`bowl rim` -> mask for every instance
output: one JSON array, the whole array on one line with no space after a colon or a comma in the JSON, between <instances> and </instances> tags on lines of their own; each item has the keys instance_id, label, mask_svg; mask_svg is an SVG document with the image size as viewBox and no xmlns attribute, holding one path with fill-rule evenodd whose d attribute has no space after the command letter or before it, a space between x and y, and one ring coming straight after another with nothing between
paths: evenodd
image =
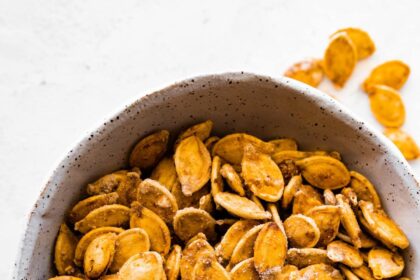
<instances>
[{"instance_id":1,"label":"bowl rim","mask_svg":"<svg viewBox=\"0 0 420 280\"><path fill-rule=\"evenodd\" d=\"M181 80L159 89L153 90L132 101L128 101L128 105L117 109L116 112L104 117L105 121L95 128L89 131L72 145L70 149L56 160L43 180L42 187L25 220L24 225L21 229L18 245L13 264L12 275L12 279L20 279L20 274L24 271L22 257L25 256L25 245L27 241L32 236L29 233L29 226L37 211L36 206L47 189L49 183L59 169L63 162L67 161L67 156L77 152L79 148L79 144L86 142L91 135L106 128L108 130L121 124L115 122L111 123L110 120L122 115L125 111L141 103L145 102L154 96L164 95L182 85L193 81L196 86L202 81L223 79L238 80L248 80L253 79L262 80L268 80L275 84L303 94L317 104L322 104L335 112L340 112L337 116L353 126L362 126L364 131L369 134L369 138L373 141L384 146L389 152L387 156L399 163L398 168L403 170L415 186L420 190L420 182L409 163L403 156L396 146L382 133L371 125L362 120L353 113L345 106L327 94L318 89L296 80L282 76L273 78L267 75L243 71L235 71L231 72L224 72L213 74L207 74L199 75Z\"/></svg>"}]
</instances>

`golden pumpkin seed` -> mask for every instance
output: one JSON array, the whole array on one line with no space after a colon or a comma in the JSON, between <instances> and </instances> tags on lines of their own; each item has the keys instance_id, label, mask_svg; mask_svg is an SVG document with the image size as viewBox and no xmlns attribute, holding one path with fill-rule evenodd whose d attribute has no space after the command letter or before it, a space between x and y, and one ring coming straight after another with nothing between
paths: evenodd
<instances>
[{"instance_id":1,"label":"golden pumpkin seed","mask_svg":"<svg viewBox=\"0 0 420 280\"><path fill-rule=\"evenodd\" d=\"M298 272L298 267L288 264L281 268L281 271L275 272L273 276L274 276L273 279L277 280L287 280L294 279L292 274L296 274L294 273ZM268 277L268 279L272 279L271 277Z\"/></svg>"},{"instance_id":2,"label":"golden pumpkin seed","mask_svg":"<svg viewBox=\"0 0 420 280\"><path fill-rule=\"evenodd\" d=\"M331 36L329 44L324 54L323 67L325 74L332 82L336 87L340 88L344 86L344 85L351 75L356 64L357 60L357 55L356 48L350 37L344 32L340 32Z\"/></svg>"},{"instance_id":3,"label":"golden pumpkin seed","mask_svg":"<svg viewBox=\"0 0 420 280\"><path fill-rule=\"evenodd\" d=\"M363 30L362 30L358 28L345 28L337 31L332 35L342 32L346 33L354 44L356 51L358 60L364 59L365 58L373 54L376 48L374 43L369 34Z\"/></svg>"},{"instance_id":4,"label":"golden pumpkin seed","mask_svg":"<svg viewBox=\"0 0 420 280\"><path fill-rule=\"evenodd\" d=\"M324 189L334 189L341 188L347 185L350 181L350 176L349 172L343 163L331 157L325 156L313 156L300 160L295 163L301 168L303 177L312 185L319 188Z\"/></svg>"},{"instance_id":5,"label":"golden pumpkin seed","mask_svg":"<svg viewBox=\"0 0 420 280\"><path fill-rule=\"evenodd\" d=\"M389 243L402 249L409 247L409 242L406 236L396 223L385 214L385 212L379 209L375 209L373 203L364 201L363 200L359 202L359 206L362 211L363 216L367 223L367 225L374 235L376 237L380 240Z\"/></svg>"},{"instance_id":6,"label":"golden pumpkin seed","mask_svg":"<svg viewBox=\"0 0 420 280\"><path fill-rule=\"evenodd\" d=\"M131 209L130 228L140 228L146 231L150 241L150 249L164 255L168 254L171 244L171 238L169 230L167 226L163 220L156 214L152 211L143 206L137 202L133 202Z\"/></svg>"},{"instance_id":7,"label":"golden pumpkin seed","mask_svg":"<svg viewBox=\"0 0 420 280\"><path fill-rule=\"evenodd\" d=\"M223 266L221 265L215 260L214 255L201 255L194 267L192 276L192 280L231 280L229 273L225 270Z\"/></svg>"},{"instance_id":8,"label":"golden pumpkin seed","mask_svg":"<svg viewBox=\"0 0 420 280\"><path fill-rule=\"evenodd\" d=\"M167 158L163 158L153 170L150 176L150 179L157 181L164 186L170 191L173 189L175 185L179 184L179 182L178 177L176 172L174 160L170 158L165 157Z\"/></svg>"},{"instance_id":9,"label":"golden pumpkin seed","mask_svg":"<svg viewBox=\"0 0 420 280\"><path fill-rule=\"evenodd\" d=\"M405 111L405 107L402 99L399 93L395 90L389 87L382 85L373 86L369 95L370 107L373 114L377 121L386 127L395 128L399 128L404 124L406 115Z\"/></svg>"},{"instance_id":10,"label":"golden pumpkin seed","mask_svg":"<svg viewBox=\"0 0 420 280\"><path fill-rule=\"evenodd\" d=\"M174 215L178 209L178 206L175 197L162 185L158 182L154 180L150 179L145 179L139 186L137 196L137 201L143 206L151 210L155 213L159 215L166 223L172 223Z\"/></svg>"},{"instance_id":11,"label":"golden pumpkin seed","mask_svg":"<svg viewBox=\"0 0 420 280\"><path fill-rule=\"evenodd\" d=\"M284 191L281 202L281 205L283 209L287 209L293 200L295 194L299 189L302 184L302 179L301 175L294 175L290 180L284 189Z\"/></svg>"},{"instance_id":12,"label":"golden pumpkin seed","mask_svg":"<svg viewBox=\"0 0 420 280\"><path fill-rule=\"evenodd\" d=\"M220 138L216 136L212 136L207 139L206 139L204 143L210 153L212 152L214 146L220 139Z\"/></svg>"},{"instance_id":13,"label":"golden pumpkin seed","mask_svg":"<svg viewBox=\"0 0 420 280\"><path fill-rule=\"evenodd\" d=\"M143 138L136 144L131 153L129 159L129 163L131 167L137 167L141 169L147 169L152 167L156 165L165 153L167 149L167 146L169 138L169 132L166 130L162 130L147 136Z\"/></svg>"},{"instance_id":14,"label":"golden pumpkin seed","mask_svg":"<svg viewBox=\"0 0 420 280\"><path fill-rule=\"evenodd\" d=\"M239 165L241 164L245 146L249 144L253 145L259 152L267 154L272 154L274 150L274 144L265 142L255 137L248 134L242 133L233 133L235 134L230 134L220 139L215 145L212 152L213 156L217 155L227 162L233 165Z\"/></svg>"},{"instance_id":15,"label":"golden pumpkin seed","mask_svg":"<svg viewBox=\"0 0 420 280\"><path fill-rule=\"evenodd\" d=\"M237 195L225 192L217 193L214 198L215 202L232 214L245 219L249 219L262 220L271 218L271 214L261 209L257 204L250 200L244 197Z\"/></svg>"},{"instance_id":16,"label":"golden pumpkin seed","mask_svg":"<svg viewBox=\"0 0 420 280\"><path fill-rule=\"evenodd\" d=\"M314 220L318 227L320 231L320 238L317 245L320 246L325 246L333 240L337 235L340 223L340 219L339 210L337 206L325 205L321 205L323 206L318 206L311 209L305 214Z\"/></svg>"},{"instance_id":17,"label":"golden pumpkin seed","mask_svg":"<svg viewBox=\"0 0 420 280\"><path fill-rule=\"evenodd\" d=\"M293 139L289 138L279 138L281 139L276 139L268 141L268 143L270 143L274 144L274 150L273 152L274 154L281 151L288 151L293 150L291 151L296 151L298 148L297 142Z\"/></svg>"},{"instance_id":18,"label":"golden pumpkin seed","mask_svg":"<svg viewBox=\"0 0 420 280\"><path fill-rule=\"evenodd\" d=\"M192 208L185 208L178 211L174 217L174 221L173 224L175 233L180 239L185 241L188 240L197 234L201 232L205 234L207 238L211 240L215 240L216 236L215 228L216 222L210 215L210 214L203 210Z\"/></svg>"},{"instance_id":19,"label":"golden pumpkin seed","mask_svg":"<svg viewBox=\"0 0 420 280\"><path fill-rule=\"evenodd\" d=\"M216 255L223 261L229 261L234 249L242 237L252 228L258 224L258 222L254 220L239 220L232 225L225 233L221 240L220 245L216 251Z\"/></svg>"},{"instance_id":20,"label":"golden pumpkin seed","mask_svg":"<svg viewBox=\"0 0 420 280\"><path fill-rule=\"evenodd\" d=\"M182 192L188 196L201 189L207 183L210 178L211 159L209 152L200 139L195 136L191 136L182 140L176 149L174 157L175 165L179 180L182 186Z\"/></svg>"},{"instance_id":21,"label":"golden pumpkin seed","mask_svg":"<svg viewBox=\"0 0 420 280\"><path fill-rule=\"evenodd\" d=\"M336 205L337 201L334 192L330 189L326 189L323 191L324 203L327 205Z\"/></svg>"},{"instance_id":22,"label":"golden pumpkin seed","mask_svg":"<svg viewBox=\"0 0 420 280\"><path fill-rule=\"evenodd\" d=\"M255 241L254 250L254 259L255 267L258 272L263 275L273 271L279 270L283 266L286 259L287 249L287 239L284 233L276 222L270 222L265 224L259 232L257 237Z\"/></svg>"},{"instance_id":23,"label":"golden pumpkin seed","mask_svg":"<svg viewBox=\"0 0 420 280\"><path fill-rule=\"evenodd\" d=\"M91 278L97 278L103 274L105 274L112 262L115 251L116 233L107 233L99 236L94 239L88 246L85 253L84 262L84 271L86 275Z\"/></svg>"},{"instance_id":24,"label":"golden pumpkin seed","mask_svg":"<svg viewBox=\"0 0 420 280\"><path fill-rule=\"evenodd\" d=\"M146 231L140 228L134 228L125 231L119 234L116 239L115 252L112 263L109 269L112 273L116 273L129 258L136 254L144 252L149 251L150 247L150 241Z\"/></svg>"},{"instance_id":25,"label":"golden pumpkin seed","mask_svg":"<svg viewBox=\"0 0 420 280\"><path fill-rule=\"evenodd\" d=\"M294 64L289 68L287 70L284 74L284 76L300 81L309 85L313 87L317 87L321 82L324 76L324 73L322 64L322 60L316 59L306 59Z\"/></svg>"},{"instance_id":26,"label":"golden pumpkin seed","mask_svg":"<svg viewBox=\"0 0 420 280\"><path fill-rule=\"evenodd\" d=\"M323 249L315 248L290 248L287 252L287 263L299 267L297 268L302 268L311 265L324 263L328 264L333 263L329 259L327 255L327 251Z\"/></svg>"},{"instance_id":27,"label":"golden pumpkin seed","mask_svg":"<svg viewBox=\"0 0 420 280\"><path fill-rule=\"evenodd\" d=\"M206 186L195 192L191 194L193 195L187 196L182 192L181 184L175 184L172 189L171 192L175 199L177 203L178 207L178 209L183 209L189 207L193 207L198 208L199 206L199 202L201 198L209 193L209 188L210 187Z\"/></svg>"},{"instance_id":28,"label":"golden pumpkin seed","mask_svg":"<svg viewBox=\"0 0 420 280\"><path fill-rule=\"evenodd\" d=\"M379 65L375 68L371 72L369 77L363 82L363 88L368 94L375 85L383 85L388 86L396 90L398 90L404 85L408 78L410 74L410 69L408 65L401 61L397 60L392 60Z\"/></svg>"},{"instance_id":29,"label":"golden pumpkin seed","mask_svg":"<svg viewBox=\"0 0 420 280\"><path fill-rule=\"evenodd\" d=\"M167 278L164 273L163 264L163 260L160 254L153 252L144 252L135 255L128 259L121 268L118 274L120 280L134 280L132 279L141 280L163 280Z\"/></svg>"},{"instance_id":30,"label":"golden pumpkin seed","mask_svg":"<svg viewBox=\"0 0 420 280\"><path fill-rule=\"evenodd\" d=\"M339 267L339 268L341 272L345 277L345 279L350 280L360 280L360 278L353 273L350 269L345 266L340 264Z\"/></svg>"},{"instance_id":31,"label":"golden pumpkin seed","mask_svg":"<svg viewBox=\"0 0 420 280\"><path fill-rule=\"evenodd\" d=\"M195 136L199 138L200 140L204 142L210 135L213 127L213 123L211 120L207 120L207 121L193 125L184 131L180 133L177 140L176 139L175 148L176 148L182 140L187 138L191 136Z\"/></svg>"},{"instance_id":32,"label":"golden pumpkin seed","mask_svg":"<svg viewBox=\"0 0 420 280\"><path fill-rule=\"evenodd\" d=\"M345 199L346 197L348 201L352 207L357 207L358 203L358 198L356 193L353 188L349 187L346 187L341 190L341 194L344 195ZM352 177L352 172L354 171L352 171L350 172L351 176ZM351 180L352 183L353 177Z\"/></svg>"},{"instance_id":33,"label":"golden pumpkin seed","mask_svg":"<svg viewBox=\"0 0 420 280\"><path fill-rule=\"evenodd\" d=\"M116 191L118 194L118 203L126 206L130 206L131 203L137 199L137 197L138 187L141 181L139 174L136 172L127 172L127 173L123 178L118 187Z\"/></svg>"},{"instance_id":34,"label":"golden pumpkin seed","mask_svg":"<svg viewBox=\"0 0 420 280\"><path fill-rule=\"evenodd\" d=\"M350 171L351 179L350 183L350 187L353 189L357 196L357 199L360 200L369 201L373 203L377 208L381 208L381 202L379 196L376 191L375 187L373 185L366 177L359 173L355 171Z\"/></svg>"},{"instance_id":35,"label":"golden pumpkin seed","mask_svg":"<svg viewBox=\"0 0 420 280\"><path fill-rule=\"evenodd\" d=\"M121 233L125 230L124 229L116 227L99 227L101 228L94 229L90 231L84 235L83 236L77 244L75 251L74 259L74 263L79 266L83 265L84 256L87 248L90 243L96 238L101 235L108 233L113 233L117 234Z\"/></svg>"},{"instance_id":36,"label":"golden pumpkin seed","mask_svg":"<svg viewBox=\"0 0 420 280\"><path fill-rule=\"evenodd\" d=\"M341 222L342 225L351 239L351 241L356 248L362 248L361 235L362 233L353 210L347 200L341 193L336 196L337 201L337 205L339 210Z\"/></svg>"},{"instance_id":37,"label":"golden pumpkin seed","mask_svg":"<svg viewBox=\"0 0 420 280\"><path fill-rule=\"evenodd\" d=\"M323 202L321 196L317 190L316 190L312 187L308 185L302 185L299 187L299 191L296 192L294 196L293 206L292 210L293 214L304 214L314 207L323 205Z\"/></svg>"},{"instance_id":38,"label":"golden pumpkin seed","mask_svg":"<svg viewBox=\"0 0 420 280\"><path fill-rule=\"evenodd\" d=\"M385 136L387 136L397 147L401 152L406 159L408 160L412 160L417 158L420 157L420 149L413 138L407 133L399 129L395 129L389 128L384 131Z\"/></svg>"},{"instance_id":39,"label":"golden pumpkin seed","mask_svg":"<svg viewBox=\"0 0 420 280\"><path fill-rule=\"evenodd\" d=\"M355 275L361 279L366 280L375 280L375 278L373 276L372 271L365 265L363 265L357 268L352 268L351 270Z\"/></svg>"},{"instance_id":40,"label":"golden pumpkin seed","mask_svg":"<svg viewBox=\"0 0 420 280\"><path fill-rule=\"evenodd\" d=\"M330 260L334 262L340 262L350 267L359 267L363 264L363 260L362 256L358 250L358 249L342 241L333 241L327 245L327 255Z\"/></svg>"},{"instance_id":41,"label":"golden pumpkin seed","mask_svg":"<svg viewBox=\"0 0 420 280\"><path fill-rule=\"evenodd\" d=\"M288 217L284 222L284 226L288 240L293 247L302 248L309 248L313 247L318 243L320 236L320 231L314 220L311 218L301 214L296 214Z\"/></svg>"},{"instance_id":42,"label":"golden pumpkin seed","mask_svg":"<svg viewBox=\"0 0 420 280\"><path fill-rule=\"evenodd\" d=\"M231 280L259 280L260 278L258 273L255 268L253 258L249 258L239 263L235 266L234 266L230 272L230 274Z\"/></svg>"},{"instance_id":43,"label":"golden pumpkin seed","mask_svg":"<svg viewBox=\"0 0 420 280\"><path fill-rule=\"evenodd\" d=\"M106 175L105 175L87 186L87 193L90 195L97 195L101 194L110 193L116 191L119 185L124 178L126 176L127 172L126 170L122 170Z\"/></svg>"},{"instance_id":44,"label":"golden pumpkin seed","mask_svg":"<svg viewBox=\"0 0 420 280\"><path fill-rule=\"evenodd\" d=\"M298 272L299 277L301 277L297 279L314 280L320 279L331 280L344 280L340 272L333 267L327 264L315 264L306 267L302 269Z\"/></svg>"},{"instance_id":45,"label":"golden pumpkin seed","mask_svg":"<svg viewBox=\"0 0 420 280\"><path fill-rule=\"evenodd\" d=\"M405 265L404 260L401 255L395 252L392 252L383 248L374 248L369 251L368 256L368 262L369 266L372 271L375 278L378 279L389 278L394 277L400 275L403 270Z\"/></svg>"},{"instance_id":46,"label":"golden pumpkin seed","mask_svg":"<svg viewBox=\"0 0 420 280\"><path fill-rule=\"evenodd\" d=\"M260 152L252 145L249 144L244 147L244 152L243 159L241 164L242 168L242 176L245 183L256 196L266 201L273 202L279 201L283 193L284 186L284 182L282 174L279 168L269 155Z\"/></svg>"},{"instance_id":47,"label":"golden pumpkin seed","mask_svg":"<svg viewBox=\"0 0 420 280\"><path fill-rule=\"evenodd\" d=\"M235 170L230 164L224 164L220 170L220 173L222 176L227 182L231 189L237 193L241 196L245 196L245 192L242 181L241 177L239 175Z\"/></svg>"},{"instance_id":48,"label":"golden pumpkin seed","mask_svg":"<svg viewBox=\"0 0 420 280\"><path fill-rule=\"evenodd\" d=\"M180 265L182 253L182 248L178 245L174 245L166 260L165 265L165 272L168 280L177 280L180 272Z\"/></svg>"},{"instance_id":49,"label":"golden pumpkin seed","mask_svg":"<svg viewBox=\"0 0 420 280\"><path fill-rule=\"evenodd\" d=\"M206 194L200 198L199 205L199 209L203 210L209 213L210 214L212 213L214 209L212 195L210 194Z\"/></svg>"},{"instance_id":50,"label":"golden pumpkin seed","mask_svg":"<svg viewBox=\"0 0 420 280\"><path fill-rule=\"evenodd\" d=\"M254 245L258 235L262 228L263 228L264 224L262 224L253 227L240 238L233 251L231 257L229 264L226 269L229 271L236 265L242 261L252 257L254 256Z\"/></svg>"},{"instance_id":51,"label":"golden pumpkin seed","mask_svg":"<svg viewBox=\"0 0 420 280\"><path fill-rule=\"evenodd\" d=\"M57 239L55 245L55 251L54 259L55 265L59 275L72 274L76 273L76 267L73 261L78 240L74 234L68 227L65 223L61 224Z\"/></svg>"},{"instance_id":52,"label":"golden pumpkin seed","mask_svg":"<svg viewBox=\"0 0 420 280\"><path fill-rule=\"evenodd\" d=\"M118 199L118 194L115 192L107 194L103 194L92 196L78 202L71 210L69 214L69 218L70 222L75 223L81 220L90 212L95 209L105 205L116 204Z\"/></svg>"},{"instance_id":53,"label":"golden pumpkin seed","mask_svg":"<svg viewBox=\"0 0 420 280\"><path fill-rule=\"evenodd\" d=\"M203 255L208 256L214 254L214 249L206 240L201 238L197 238L197 239L193 241L188 243L183 250L180 265L181 279L186 280L193 280L193 271L196 264L199 258Z\"/></svg>"},{"instance_id":54,"label":"golden pumpkin seed","mask_svg":"<svg viewBox=\"0 0 420 280\"><path fill-rule=\"evenodd\" d=\"M105 205L100 207L93 210L81 220L75 224L75 230L85 233L93 229L101 227L112 226L118 227L127 225L129 220L130 213L130 209L125 206L117 204L110 205Z\"/></svg>"}]
</instances>

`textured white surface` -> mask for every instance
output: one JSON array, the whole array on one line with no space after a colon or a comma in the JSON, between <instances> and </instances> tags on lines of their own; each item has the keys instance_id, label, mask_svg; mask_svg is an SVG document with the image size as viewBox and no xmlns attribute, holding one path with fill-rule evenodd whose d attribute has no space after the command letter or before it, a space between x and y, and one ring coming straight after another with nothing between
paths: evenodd
<instances>
[{"instance_id":1,"label":"textured white surface","mask_svg":"<svg viewBox=\"0 0 420 280\"><path fill-rule=\"evenodd\" d=\"M420 1L408 1L356 0L350 1L226 1L103 1L59 1L55 0L23 1L2 0L0 4L0 168L2 206L0 210L2 248L0 258L0 278L5 279L11 267L25 220L48 174L61 157L83 136L125 105L146 93L187 77L209 73L241 70L278 76L292 63L306 57L322 55L329 35L337 29L348 26L359 26L370 32L377 45L377 51L373 57L359 63L354 74L344 89L333 94L363 119L380 129L371 115L367 98L359 89L360 82L376 64L389 59L402 59L412 67L412 75L401 93L406 105L408 116L405 128L420 143L420 84L419 75L420 55L419 19ZM335 91L326 81L320 88L331 93ZM420 162L413 162L416 173L420 175Z\"/></svg>"}]
</instances>

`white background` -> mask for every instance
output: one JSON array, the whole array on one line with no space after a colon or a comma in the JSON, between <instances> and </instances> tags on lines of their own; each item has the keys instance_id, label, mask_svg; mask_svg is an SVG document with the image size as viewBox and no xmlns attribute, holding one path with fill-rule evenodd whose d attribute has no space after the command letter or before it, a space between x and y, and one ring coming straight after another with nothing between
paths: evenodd
<instances>
[{"instance_id":1,"label":"white background","mask_svg":"<svg viewBox=\"0 0 420 280\"><path fill-rule=\"evenodd\" d=\"M1 231L0 279L5 279L12 264L27 215L51 170L64 154L81 138L111 115L142 95L178 80L201 74L241 70L279 77L290 64L306 57L322 56L329 35L337 29L349 26L362 27L371 34L377 46L377 52L370 58L359 63L346 88L336 93L326 81L320 88L333 94L363 119L380 129L370 113L367 97L359 88L359 84L375 65L388 59L402 59L411 66L413 74L401 92L409 116L404 128L420 142L420 54L420 1L389 0L315 1L292 0L288 1L168 1L146 0L132 1L40 0L34 1L0 0L0 206ZM413 162L416 172L420 175L420 162Z\"/></svg>"}]
</instances>

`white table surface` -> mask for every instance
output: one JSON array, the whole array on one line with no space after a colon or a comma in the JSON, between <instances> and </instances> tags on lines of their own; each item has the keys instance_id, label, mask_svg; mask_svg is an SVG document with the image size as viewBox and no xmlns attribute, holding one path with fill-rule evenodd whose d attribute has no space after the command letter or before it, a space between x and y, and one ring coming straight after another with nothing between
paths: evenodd
<instances>
[{"instance_id":1,"label":"white table surface","mask_svg":"<svg viewBox=\"0 0 420 280\"><path fill-rule=\"evenodd\" d=\"M339 28L350 26L361 27L369 31L377 45L377 52L370 58L358 64L354 74L343 90L336 93L327 81L320 87L331 93L363 119L380 129L370 113L367 97L359 88L359 84L375 65L388 59L402 59L411 66L412 76L401 91L408 114L405 127L420 143L420 56L417 52L420 48L420 1L369 0L335 1L305 1L301 0L279 1L205 1L190 0L186 1L128 0L123 1L47 0L30 1L2 0L0 6L0 184L1 198L0 217L3 228L0 232L2 244L0 256L0 278L5 280L11 267L27 216L50 171L67 151L81 138L126 104L153 90L163 87L175 81L201 74L243 70L278 77L292 63L306 57L322 55L329 35ZM420 161L411 164L420 175Z\"/></svg>"}]
</instances>

